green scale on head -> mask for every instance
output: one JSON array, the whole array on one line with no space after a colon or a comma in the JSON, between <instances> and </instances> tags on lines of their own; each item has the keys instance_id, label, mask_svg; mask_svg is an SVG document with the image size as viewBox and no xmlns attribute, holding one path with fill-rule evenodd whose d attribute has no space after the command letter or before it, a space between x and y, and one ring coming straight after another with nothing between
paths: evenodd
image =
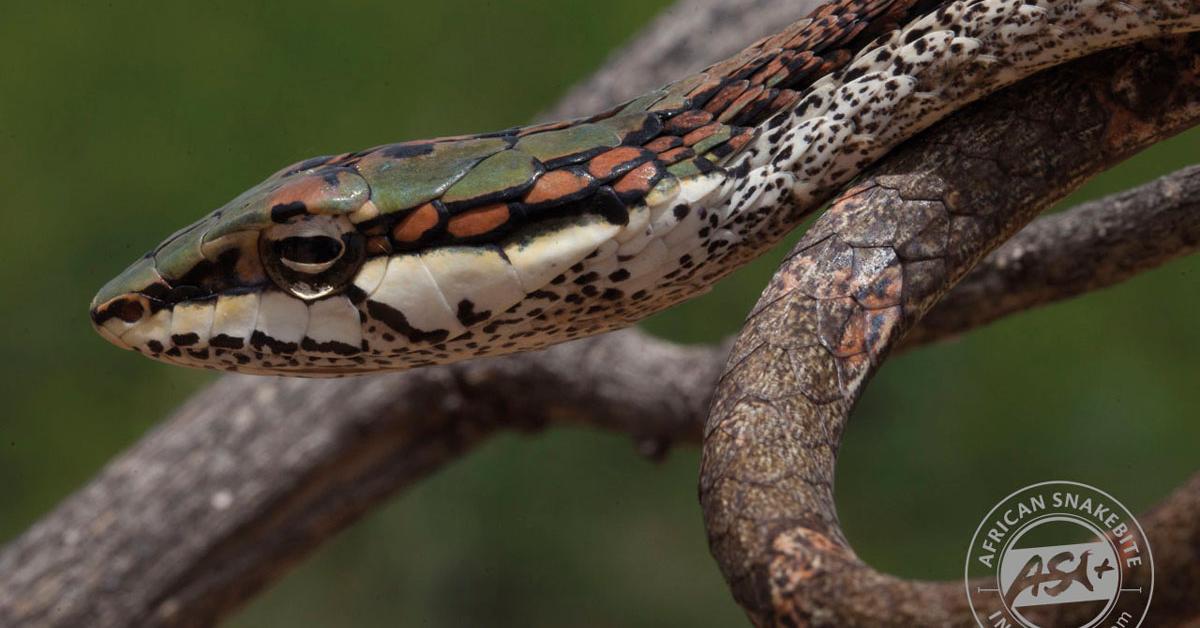
<instances>
[{"instance_id":1,"label":"green scale on head","mask_svg":"<svg viewBox=\"0 0 1200 628\"><path fill-rule=\"evenodd\" d=\"M304 375L334 375L437 363L533 348L622 326L698 292L729 269L703 269L709 260L735 247L735 238L716 210L750 165L744 151L769 127L768 119L795 106L807 86L849 62L854 52L894 23L879 16L889 11L902 19L912 0L870 0L829 5L785 31L705 71L591 118L480 135L393 144L353 153L311 159L286 168L175 235L103 287L91 306L94 324L111 342L166 361L209 368Z\"/></svg>"}]
</instances>

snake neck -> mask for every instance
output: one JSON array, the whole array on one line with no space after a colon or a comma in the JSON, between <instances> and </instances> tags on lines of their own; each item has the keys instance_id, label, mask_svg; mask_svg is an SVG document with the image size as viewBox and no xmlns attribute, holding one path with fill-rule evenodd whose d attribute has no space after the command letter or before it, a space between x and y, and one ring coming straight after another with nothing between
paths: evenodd
<instances>
[{"instance_id":1,"label":"snake neck","mask_svg":"<svg viewBox=\"0 0 1200 628\"><path fill-rule=\"evenodd\" d=\"M882 10L909 17L904 26L874 37L877 20L853 41L863 44L854 57L805 84L793 105L765 114L750 145L724 168L725 182L703 205L705 213L718 216L712 224L722 251L702 257L703 262L668 283L690 283L699 291L767 249L818 209L833 193L894 147L963 106L1038 71L1093 52L1145 39L1200 29L1200 3L1195 0L972 0L939 4L893 5ZM802 22L744 52L773 68L792 53L778 48L792 30L806 28ZM700 242L712 252L713 240Z\"/></svg>"}]
</instances>

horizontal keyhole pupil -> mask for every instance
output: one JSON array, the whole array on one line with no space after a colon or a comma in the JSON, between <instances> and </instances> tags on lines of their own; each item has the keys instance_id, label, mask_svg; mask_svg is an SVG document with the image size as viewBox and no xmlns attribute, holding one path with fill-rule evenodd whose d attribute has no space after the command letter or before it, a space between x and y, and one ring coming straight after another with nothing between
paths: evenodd
<instances>
[{"instance_id":1,"label":"horizontal keyhole pupil","mask_svg":"<svg viewBox=\"0 0 1200 628\"><path fill-rule=\"evenodd\" d=\"M341 240L328 236L320 235L316 236L293 236L276 241L274 245L276 253L280 258L297 263L310 264L322 264L336 260L342 253L343 246Z\"/></svg>"}]
</instances>

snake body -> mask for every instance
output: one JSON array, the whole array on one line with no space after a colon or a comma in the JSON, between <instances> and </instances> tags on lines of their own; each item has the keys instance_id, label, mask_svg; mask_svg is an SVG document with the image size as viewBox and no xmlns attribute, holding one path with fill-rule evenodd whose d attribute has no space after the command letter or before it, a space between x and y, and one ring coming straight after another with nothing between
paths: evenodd
<instances>
[{"instance_id":1,"label":"snake body","mask_svg":"<svg viewBox=\"0 0 1200 628\"><path fill-rule=\"evenodd\" d=\"M532 349L625 326L699 293L767 248L798 225L833 192L894 146L965 104L1046 67L1099 50L1150 37L1200 29L1199 0L835 0L783 31L710 68L591 118L492 133L386 145L363 151L310 159L285 168L197 222L177 232L101 289L91 305L93 323L114 344L175 364L267 374L326 376L405 368Z\"/></svg>"}]
</instances>

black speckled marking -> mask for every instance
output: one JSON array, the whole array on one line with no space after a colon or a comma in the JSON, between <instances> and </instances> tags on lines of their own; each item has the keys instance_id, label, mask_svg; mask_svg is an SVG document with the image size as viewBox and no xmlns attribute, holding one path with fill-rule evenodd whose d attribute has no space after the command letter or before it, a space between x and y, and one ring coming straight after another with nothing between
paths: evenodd
<instances>
[{"instance_id":1,"label":"black speckled marking","mask_svg":"<svg viewBox=\"0 0 1200 628\"><path fill-rule=\"evenodd\" d=\"M307 208L305 203L301 201L293 201L288 203L281 203L274 205L271 209L271 220L276 223L285 223L295 217L303 215L307 213Z\"/></svg>"},{"instance_id":2,"label":"black speckled marking","mask_svg":"<svg viewBox=\"0 0 1200 628\"><path fill-rule=\"evenodd\" d=\"M444 341L448 336L448 330L436 330L428 331L420 330L412 326L402 312L384 303L367 300L367 311L374 318L381 321L414 343L436 343Z\"/></svg>"},{"instance_id":3,"label":"black speckled marking","mask_svg":"<svg viewBox=\"0 0 1200 628\"><path fill-rule=\"evenodd\" d=\"M463 299L457 305L456 316L461 324L465 327L469 327L487 319L491 316L491 312L486 310L479 312L475 312L475 304L471 301L467 299Z\"/></svg>"}]
</instances>

